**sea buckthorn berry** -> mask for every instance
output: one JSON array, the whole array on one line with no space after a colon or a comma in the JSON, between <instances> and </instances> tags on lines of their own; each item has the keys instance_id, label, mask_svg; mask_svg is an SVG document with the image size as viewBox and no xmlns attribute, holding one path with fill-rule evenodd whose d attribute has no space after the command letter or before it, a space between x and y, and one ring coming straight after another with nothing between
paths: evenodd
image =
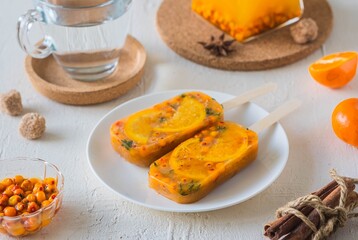
<instances>
[{"instance_id":1,"label":"sea buckthorn berry","mask_svg":"<svg viewBox=\"0 0 358 240\"><path fill-rule=\"evenodd\" d=\"M25 198L30 202L35 202L36 201L36 197L35 194L30 194Z\"/></svg>"},{"instance_id":2,"label":"sea buckthorn berry","mask_svg":"<svg viewBox=\"0 0 358 240\"><path fill-rule=\"evenodd\" d=\"M44 180L45 184L54 185L56 184L56 182L55 178L48 177L50 178L45 178Z\"/></svg>"},{"instance_id":3,"label":"sea buckthorn berry","mask_svg":"<svg viewBox=\"0 0 358 240\"><path fill-rule=\"evenodd\" d=\"M29 202L27 198L24 198L24 200L23 198L21 202L25 204L28 204Z\"/></svg>"},{"instance_id":4,"label":"sea buckthorn berry","mask_svg":"<svg viewBox=\"0 0 358 240\"><path fill-rule=\"evenodd\" d=\"M8 229L6 229L9 234L15 237L18 237L24 235L26 231L23 225L20 221L16 221L18 222L13 222L6 227Z\"/></svg>"},{"instance_id":5,"label":"sea buckthorn berry","mask_svg":"<svg viewBox=\"0 0 358 240\"><path fill-rule=\"evenodd\" d=\"M17 195L14 195L10 197L8 201L8 205L13 206L14 206L18 203L21 202L21 197Z\"/></svg>"},{"instance_id":6,"label":"sea buckthorn berry","mask_svg":"<svg viewBox=\"0 0 358 240\"><path fill-rule=\"evenodd\" d=\"M6 194L0 194L0 206L7 206L9 198Z\"/></svg>"},{"instance_id":7,"label":"sea buckthorn berry","mask_svg":"<svg viewBox=\"0 0 358 240\"><path fill-rule=\"evenodd\" d=\"M0 192L3 192L6 188L6 186L4 184L0 183Z\"/></svg>"},{"instance_id":8,"label":"sea buckthorn berry","mask_svg":"<svg viewBox=\"0 0 358 240\"><path fill-rule=\"evenodd\" d=\"M215 137L219 134L218 131L212 131L210 134L210 136Z\"/></svg>"},{"instance_id":9,"label":"sea buckthorn berry","mask_svg":"<svg viewBox=\"0 0 358 240\"><path fill-rule=\"evenodd\" d=\"M12 184L10 185L5 189L11 191L13 192L16 188L16 185L14 184Z\"/></svg>"},{"instance_id":10,"label":"sea buckthorn berry","mask_svg":"<svg viewBox=\"0 0 358 240\"><path fill-rule=\"evenodd\" d=\"M27 231L32 232L37 230L41 225L41 219L36 217L32 217L27 219L26 220L25 222L24 220L24 226Z\"/></svg>"},{"instance_id":11,"label":"sea buckthorn berry","mask_svg":"<svg viewBox=\"0 0 358 240\"><path fill-rule=\"evenodd\" d=\"M20 189L21 190L22 190L20 186L15 184L13 186L12 184L10 189L16 196L15 191Z\"/></svg>"},{"instance_id":12,"label":"sea buckthorn berry","mask_svg":"<svg viewBox=\"0 0 358 240\"><path fill-rule=\"evenodd\" d=\"M12 192L16 195L23 196L24 195L24 191L20 188L16 189Z\"/></svg>"},{"instance_id":13,"label":"sea buckthorn berry","mask_svg":"<svg viewBox=\"0 0 358 240\"><path fill-rule=\"evenodd\" d=\"M42 183L42 181L38 178L31 178L29 179L32 184L35 185L37 183Z\"/></svg>"},{"instance_id":14,"label":"sea buckthorn berry","mask_svg":"<svg viewBox=\"0 0 358 240\"><path fill-rule=\"evenodd\" d=\"M45 199L46 201L46 196L44 192L42 191L40 191L35 194L36 196L37 202L40 203L42 203Z\"/></svg>"},{"instance_id":15,"label":"sea buckthorn berry","mask_svg":"<svg viewBox=\"0 0 358 240\"><path fill-rule=\"evenodd\" d=\"M7 187L13 184L13 180L10 178L5 178L2 182L2 184L6 187Z\"/></svg>"},{"instance_id":16,"label":"sea buckthorn berry","mask_svg":"<svg viewBox=\"0 0 358 240\"><path fill-rule=\"evenodd\" d=\"M27 211L30 213L37 211L39 208L38 204L35 202L31 202L28 204Z\"/></svg>"},{"instance_id":17,"label":"sea buckthorn berry","mask_svg":"<svg viewBox=\"0 0 358 240\"><path fill-rule=\"evenodd\" d=\"M9 206L5 208L4 211L4 215L6 216L10 216L10 217L18 215L17 214L17 212L15 208L10 206Z\"/></svg>"},{"instance_id":18,"label":"sea buckthorn berry","mask_svg":"<svg viewBox=\"0 0 358 240\"><path fill-rule=\"evenodd\" d=\"M10 197L14 194L13 193L11 190L7 189L2 193L8 196L9 197Z\"/></svg>"},{"instance_id":19,"label":"sea buckthorn berry","mask_svg":"<svg viewBox=\"0 0 358 240\"><path fill-rule=\"evenodd\" d=\"M36 183L33 189L33 193L36 193L40 191L44 191L44 187L43 187L42 183Z\"/></svg>"},{"instance_id":20,"label":"sea buckthorn berry","mask_svg":"<svg viewBox=\"0 0 358 240\"><path fill-rule=\"evenodd\" d=\"M49 200L45 200L41 203L41 207L45 207L49 205L51 202Z\"/></svg>"},{"instance_id":21,"label":"sea buckthorn berry","mask_svg":"<svg viewBox=\"0 0 358 240\"><path fill-rule=\"evenodd\" d=\"M56 186L55 185L51 185L49 184L44 186L46 187L44 188L46 193L52 193L56 190Z\"/></svg>"},{"instance_id":22,"label":"sea buckthorn berry","mask_svg":"<svg viewBox=\"0 0 358 240\"><path fill-rule=\"evenodd\" d=\"M19 175L16 175L14 178L14 182L17 184L21 184L24 180L23 176Z\"/></svg>"},{"instance_id":23,"label":"sea buckthorn berry","mask_svg":"<svg viewBox=\"0 0 358 240\"><path fill-rule=\"evenodd\" d=\"M25 204L21 202L19 202L15 205L15 209L19 212L21 212L25 210L26 208Z\"/></svg>"},{"instance_id":24,"label":"sea buckthorn berry","mask_svg":"<svg viewBox=\"0 0 358 240\"><path fill-rule=\"evenodd\" d=\"M26 197L30 194L32 194L32 191L26 191L24 195Z\"/></svg>"},{"instance_id":25,"label":"sea buckthorn berry","mask_svg":"<svg viewBox=\"0 0 358 240\"><path fill-rule=\"evenodd\" d=\"M26 179L26 180L23 181L21 185L21 188L25 191L31 191L33 189L33 185L32 182Z\"/></svg>"},{"instance_id":26,"label":"sea buckthorn berry","mask_svg":"<svg viewBox=\"0 0 358 240\"><path fill-rule=\"evenodd\" d=\"M39 207L45 207L50 205L52 201L56 198L58 193L57 184L57 179L49 177L43 180L36 178L27 179L17 174L14 178L7 178L0 180L1 184L0 186L2 191L0 191L0 216L11 216L24 215L35 212L41 208ZM12 222L8 224L10 229L14 232L13 236L17 236L17 230L11 226L16 223ZM32 227L29 226L28 229L38 229L39 226L41 226L41 218L39 224L31 224ZM24 230L19 229L20 233ZM23 221L20 226L23 227ZM48 219L48 223L52 220ZM11 234L8 230L7 232ZM35 222L38 220L34 220Z\"/></svg>"},{"instance_id":27,"label":"sea buckthorn berry","mask_svg":"<svg viewBox=\"0 0 358 240\"><path fill-rule=\"evenodd\" d=\"M57 197L57 194L52 194L49 198L48 200L51 202ZM165 167L164 165L163 167Z\"/></svg>"}]
</instances>

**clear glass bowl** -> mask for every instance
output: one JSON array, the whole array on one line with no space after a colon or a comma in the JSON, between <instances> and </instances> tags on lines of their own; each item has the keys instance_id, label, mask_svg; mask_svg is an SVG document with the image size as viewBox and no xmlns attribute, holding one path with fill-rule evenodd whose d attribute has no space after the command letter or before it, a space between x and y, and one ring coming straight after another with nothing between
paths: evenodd
<instances>
[{"instance_id":1,"label":"clear glass bowl","mask_svg":"<svg viewBox=\"0 0 358 240\"><path fill-rule=\"evenodd\" d=\"M17 175L21 175L26 178L32 178L34 177L42 179L49 177L55 178L57 181L58 195L49 205L34 212L26 215L21 215L12 217L4 216L0 217L0 233L16 237L19 237L34 233L38 231L49 224L55 216L62 204L64 184L64 178L62 174L56 166L43 160L35 158L22 158L17 158L0 160L0 178L1 180L8 177L12 178Z\"/></svg>"}]
</instances>

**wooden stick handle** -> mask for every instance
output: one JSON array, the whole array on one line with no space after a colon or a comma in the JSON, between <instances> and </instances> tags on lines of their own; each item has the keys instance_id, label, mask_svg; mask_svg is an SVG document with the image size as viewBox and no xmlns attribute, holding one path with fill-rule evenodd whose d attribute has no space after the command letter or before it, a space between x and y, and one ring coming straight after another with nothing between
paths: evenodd
<instances>
[{"instance_id":1,"label":"wooden stick handle","mask_svg":"<svg viewBox=\"0 0 358 240\"><path fill-rule=\"evenodd\" d=\"M276 109L267 116L259 121L250 126L249 128L257 133L261 132L261 131L275 123L287 115L295 110L301 105L301 101L297 99L295 99L287 102L282 105Z\"/></svg>"},{"instance_id":2,"label":"wooden stick handle","mask_svg":"<svg viewBox=\"0 0 358 240\"><path fill-rule=\"evenodd\" d=\"M222 104L224 108L225 111L229 110L247 102L257 97L268 93L277 89L277 84L275 83L268 83L264 85L252 90L250 90L234 98L223 103Z\"/></svg>"}]
</instances>

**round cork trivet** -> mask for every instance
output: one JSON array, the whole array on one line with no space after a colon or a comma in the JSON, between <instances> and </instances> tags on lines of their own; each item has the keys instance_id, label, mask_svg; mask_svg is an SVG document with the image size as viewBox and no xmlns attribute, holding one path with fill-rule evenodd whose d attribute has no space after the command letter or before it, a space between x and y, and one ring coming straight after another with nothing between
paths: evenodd
<instances>
[{"instance_id":1,"label":"round cork trivet","mask_svg":"<svg viewBox=\"0 0 358 240\"><path fill-rule=\"evenodd\" d=\"M191 10L191 0L164 0L159 9L157 15L157 28L163 40L170 48L183 57L199 64L214 68L234 71L239 70L247 71L250 70L263 70L278 67L292 63L301 59L309 55L319 48L325 41L328 37L332 29L333 21L333 15L330 6L326 0L304 0L304 18L311 18L315 20L319 28L319 33L318 37L314 42L303 45L296 44L293 40L290 34L289 27L285 27L264 35L256 39L243 44L236 42L232 45L233 52L228 57L216 57L202 47L198 42L209 42L211 36L218 37L222 34L221 30L212 25L203 18ZM226 36L226 40L232 39Z\"/></svg>"},{"instance_id":2,"label":"round cork trivet","mask_svg":"<svg viewBox=\"0 0 358 240\"><path fill-rule=\"evenodd\" d=\"M121 49L119 62L115 71L107 78L91 82L80 81L70 78L60 66L56 63L55 59L51 56L44 59L36 59L28 56L25 61L25 68L30 81L38 92L51 99L61 103L73 105L87 105L105 102L116 98L133 88L140 80L143 74L144 65L146 60L146 53L144 47L135 38L128 36L125 46Z\"/></svg>"}]
</instances>

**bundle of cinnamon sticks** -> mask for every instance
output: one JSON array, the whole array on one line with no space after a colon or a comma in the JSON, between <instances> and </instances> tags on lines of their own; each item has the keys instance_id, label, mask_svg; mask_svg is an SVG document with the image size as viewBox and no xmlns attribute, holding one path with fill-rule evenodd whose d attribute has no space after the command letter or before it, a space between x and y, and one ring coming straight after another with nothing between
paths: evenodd
<instances>
[{"instance_id":1,"label":"bundle of cinnamon sticks","mask_svg":"<svg viewBox=\"0 0 358 240\"><path fill-rule=\"evenodd\" d=\"M273 222L266 224L264 228L265 232L264 235L274 240L283 239L288 240L300 240L311 239L313 232L309 226L296 216L292 214L288 214L279 218ZM311 194L318 196L322 201L324 205L331 208L335 208L339 203L341 195L341 188L337 182L334 180L322 188ZM296 209L304 214L316 227L318 230L320 227L320 215L316 210L309 206L300 206ZM358 193L354 191L355 185L354 181L349 178L343 178L345 182L347 187L347 191L346 206L349 206L354 203L358 203Z\"/></svg>"}]
</instances>

